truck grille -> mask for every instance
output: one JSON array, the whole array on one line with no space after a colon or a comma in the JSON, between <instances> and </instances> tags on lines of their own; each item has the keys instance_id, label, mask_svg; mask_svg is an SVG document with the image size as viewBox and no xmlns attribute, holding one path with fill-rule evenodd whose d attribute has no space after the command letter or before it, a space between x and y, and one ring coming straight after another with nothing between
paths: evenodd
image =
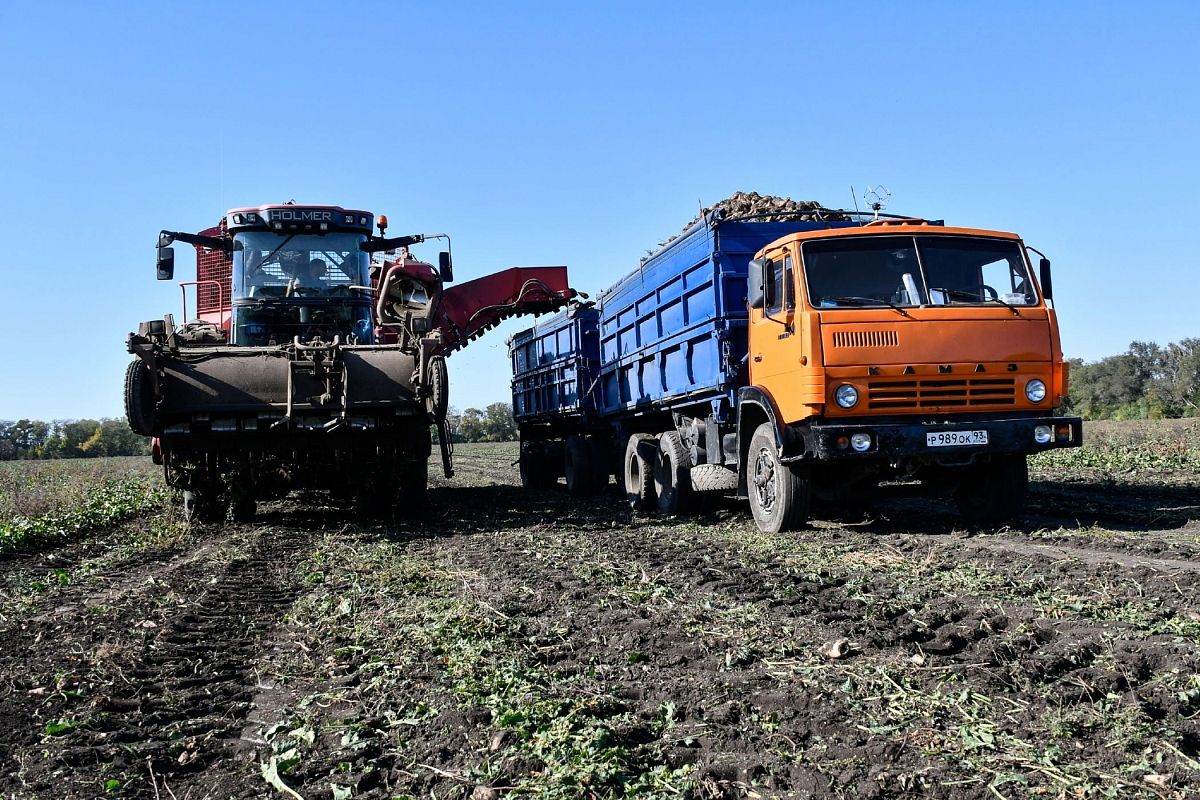
<instances>
[{"instance_id":1,"label":"truck grille","mask_svg":"<svg viewBox=\"0 0 1200 800\"><path fill-rule=\"evenodd\" d=\"M883 330L841 331L834 331L832 339L834 348L861 347L893 347L898 346L898 335L896 330Z\"/></svg>"},{"instance_id":2,"label":"truck grille","mask_svg":"<svg viewBox=\"0 0 1200 800\"><path fill-rule=\"evenodd\" d=\"M868 382L868 409L914 409L934 407L965 406L1015 405L1015 379L992 378L946 379L938 378L877 381Z\"/></svg>"}]
</instances>

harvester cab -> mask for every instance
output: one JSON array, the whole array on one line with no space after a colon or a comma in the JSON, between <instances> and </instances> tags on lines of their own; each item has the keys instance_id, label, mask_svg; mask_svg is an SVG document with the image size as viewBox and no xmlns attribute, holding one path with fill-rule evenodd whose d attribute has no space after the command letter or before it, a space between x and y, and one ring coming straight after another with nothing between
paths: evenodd
<instances>
[{"instance_id":1,"label":"harvester cab","mask_svg":"<svg viewBox=\"0 0 1200 800\"><path fill-rule=\"evenodd\" d=\"M164 466L168 483L183 490L186 514L203 519L252 517L256 500L299 487L324 489L356 499L370 510L389 508L398 496L410 507L423 504L433 427L437 427L444 474L453 476L446 356L507 317L558 309L576 294L567 286L566 267L516 267L447 289L453 272L448 239L443 233L386 238L386 217L334 206L304 206L289 204L231 209L216 226L195 234L163 230L158 238L157 277L165 281L174 278L174 242L192 244L197 252L197 279L180 283L184 294L183 324L177 328L171 316L143 323L126 344L136 357L126 374L126 412L133 431L155 438L155 456ZM436 267L415 257L409 248L435 238L447 242ZM196 316L188 320L187 288L193 287Z\"/></svg>"}]
</instances>

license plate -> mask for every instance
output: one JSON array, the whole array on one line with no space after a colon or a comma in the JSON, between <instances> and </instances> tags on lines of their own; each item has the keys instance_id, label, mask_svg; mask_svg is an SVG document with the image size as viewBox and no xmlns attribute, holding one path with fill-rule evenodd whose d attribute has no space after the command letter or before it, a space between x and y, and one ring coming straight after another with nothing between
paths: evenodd
<instances>
[{"instance_id":1,"label":"license plate","mask_svg":"<svg viewBox=\"0 0 1200 800\"><path fill-rule=\"evenodd\" d=\"M978 445L988 445L988 432L984 430L972 430L970 431L955 431L933 432L927 433L927 446L935 447Z\"/></svg>"}]
</instances>

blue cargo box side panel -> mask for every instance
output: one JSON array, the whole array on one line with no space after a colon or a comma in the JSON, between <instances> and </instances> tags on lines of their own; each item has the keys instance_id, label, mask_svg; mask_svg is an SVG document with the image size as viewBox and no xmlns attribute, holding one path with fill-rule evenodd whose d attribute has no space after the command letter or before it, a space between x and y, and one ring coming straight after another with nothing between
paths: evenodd
<instances>
[{"instance_id":1,"label":"blue cargo box side panel","mask_svg":"<svg viewBox=\"0 0 1200 800\"><path fill-rule=\"evenodd\" d=\"M534 327L514 335L510 348L513 370L512 392L514 418L518 421L582 414L595 409L596 378L599 350L598 340L597 311L593 308L575 307L551 316Z\"/></svg>"},{"instance_id":2,"label":"blue cargo box side panel","mask_svg":"<svg viewBox=\"0 0 1200 800\"><path fill-rule=\"evenodd\" d=\"M696 402L726 397L732 407L737 389L744 382L748 313L745 303L748 262L759 249L783 236L802 231L841 227L848 223L718 221L710 227L696 226L658 253L600 297L601 386L600 405L605 414L659 404L680 397Z\"/></svg>"}]
</instances>

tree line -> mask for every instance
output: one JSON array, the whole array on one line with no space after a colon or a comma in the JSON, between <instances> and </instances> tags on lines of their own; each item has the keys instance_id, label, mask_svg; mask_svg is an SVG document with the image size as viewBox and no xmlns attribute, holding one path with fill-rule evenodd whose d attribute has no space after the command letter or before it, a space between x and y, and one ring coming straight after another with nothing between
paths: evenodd
<instances>
[{"instance_id":1,"label":"tree line","mask_svg":"<svg viewBox=\"0 0 1200 800\"><path fill-rule=\"evenodd\" d=\"M46 421L25 419L15 421L0 421L0 461L27 459L81 458L108 456L146 455L150 452L149 439L132 432L124 419L105 418L98 420L91 419Z\"/></svg>"},{"instance_id":2,"label":"tree line","mask_svg":"<svg viewBox=\"0 0 1200 800\"><path fill-rule=\"evenodd\" d=\"M1090 419L1132 419L1200 416L1200 338L1187 338L1162 346L1152 342L1132 342L1125 352L1088 363L1081 359L1070 359L1069 397L1065 410ZM44 421L36 420L0 421L0 461L19 459L77 458L150 454L149 440L132 432L123 418ZM483 408L449 409L448 425L455 443L514 441L518 434L510 403L496 402Z\"/></svg>"},{"instance_id":3,"label":"tree line","mask_svg":"<svg viewBox=\"0 0 1200 800\"><path fill-rule=\"evenodd\" d=\"M1187 338L1164 346L1149 342L1132 342L1126 352L1088 363L1081 360L1071 360L1069 383L1069 411L1091 419L1130 419L1191 417L1200 415L1200 338Z\"/></svg>"}]
</instances>

